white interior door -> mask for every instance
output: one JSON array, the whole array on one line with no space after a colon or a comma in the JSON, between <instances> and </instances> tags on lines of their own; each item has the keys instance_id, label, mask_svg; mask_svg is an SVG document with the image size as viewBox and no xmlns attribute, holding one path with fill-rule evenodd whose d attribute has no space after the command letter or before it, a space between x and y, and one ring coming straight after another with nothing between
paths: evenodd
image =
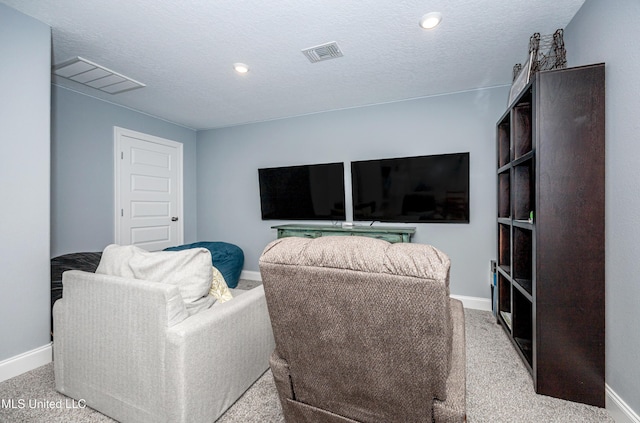
<instances>
[{"instance_id":1,"label":"white interior door","mask_svg":"<svg viewBox=\"0 0 640 423\"><path fill-rule=\"evenodd\" d=\"M182 144L177 142L121 128L115 127L115 205L115 243L122 245L135 245L149 251L158 251L170 246L183 244L182 198Z\"/></svg>"}]
</instances>

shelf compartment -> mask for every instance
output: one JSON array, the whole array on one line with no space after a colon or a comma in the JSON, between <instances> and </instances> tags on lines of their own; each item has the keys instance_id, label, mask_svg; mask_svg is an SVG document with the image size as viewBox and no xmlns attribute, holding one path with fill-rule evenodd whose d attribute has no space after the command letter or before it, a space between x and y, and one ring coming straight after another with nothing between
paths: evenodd
<instances>
[{"instance_id":1,"label":"shelf compartment","mask_svg":"<svg viewBox=\"0 0 640 423\"><path fill-rule=\"evenodd\" d=\"M511 320L512 312L511 295L512 287L509 279L499 272L498 275L498 284L499 296L498 309L499 313L503 320L507 325L510 332L512 327L512 318Z\"/></svg>"},{"instance_id":2,"label":"shelf compartment","mask_svg":"<svg viewBox=\"0 0 640 423\"><path fill-rule=\"evenodd\" d=\"M503 269L506 273L511 274L511 226L504 224L498 224L498 266Z\"/></svg>"},{"instance_id":3,"label":"shelf compartment","mask_svg":"<svg viewBox=\"0 0 640 423\"><path fill-rule=\"evenodd\" d=\"M531 284L533 269L533 235L531 230L525 229L518 227L513 227L513 251L512 276L519 284L523 288L531 295L532 293L532 288Z\"/></svg>"},{"instance_id":4,"label":"shelf compartment","mask_svg":"<svg viewBox=\"0 0 640 423\"><path fill-rule=\"evenodd\" d=\"M510 129L509 114L498 125L497 129L498 145L498 168L502 167L509 163L511 160L510 133Z\"/></svg>"},{"instance_id":5,"label":"shelf compartment","mask_svg":"<svg viewBox=\"0 0 640 423\"><path fill-rule=\"evenodd\" d=\"M529 160L513 167L513 217L517 220L528 220L531 214L535 209L535 194L534 175L533 160Z\"/></svg>"},{"instance_id":6,"label":"shelf compartment","mask_svg":"<svg viewBox=\"0 0 640 423\"><path fill-rule=\"evenodd\" d=\"M510 172L509 171L498 174L498 217L505 218L511 218L511 183Z\"/></svg>"},{"instance_id":7,"label":"shelf compartment","mask_svg":"<svg viewBox=\"0 0 640 423\"><path fill-rule=\"evenodd\" d=\"M500 311L500 316L506 325L507 328L510 333L512 330L512 313L504 311Z\"/></svg>"},{"instance_id":8,"label":"shelf compartment","mask_svg":"<svg viewBox=\"0 0 640 423\"><path fill-rule=\"evenodd\" d=\"M532 120L530 94L522 98L524 99L513 109L512 115L513 123L513 150L514 155L513 159L517 159L532 151Z\"/></svg>"},{"instance_id":9,"label":"shelf compartment","mask_svg":"<svg viewBox=\"0 0 640 423\"><path fill-rule=\"evenodd\" d=\"M533 360L533 354L532 341L533 337L532 314L532 305L531 301L518 291L514 289L513 294L512 325L512 331L514 340L520 351L530 366L532 366Z\"/></svg>"}]
</instances>

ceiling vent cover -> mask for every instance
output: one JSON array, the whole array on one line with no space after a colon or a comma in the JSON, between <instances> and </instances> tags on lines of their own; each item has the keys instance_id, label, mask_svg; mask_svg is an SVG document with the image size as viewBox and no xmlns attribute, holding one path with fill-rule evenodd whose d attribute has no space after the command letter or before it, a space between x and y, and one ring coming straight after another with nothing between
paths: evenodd
<instances>
[{"instance_id":1,"label":"ceiling vent cover","mask_svg":"<svg viewBox=\"0 0 640 423\"><path fill-rule=\"evenodd\" d=\"M53 73L58 76L69 79L110 94L116 94L140 88L147 86L146 85L133 79L118 73L81 57L77 57L53 67Z\"/></svg>"},{"instance_id":2,"label":"ceiling vent cover","mask_svg":"<svg viewBox=\"0 0 640 423\"><path fill-rule=\"evenodd\" d=\"M321 61L342 57L343 55L341 51L336 42L331 42L308 48L302 50L303 54L308 58L311 63L315 63Z\"/></svg>"}]
</instances>

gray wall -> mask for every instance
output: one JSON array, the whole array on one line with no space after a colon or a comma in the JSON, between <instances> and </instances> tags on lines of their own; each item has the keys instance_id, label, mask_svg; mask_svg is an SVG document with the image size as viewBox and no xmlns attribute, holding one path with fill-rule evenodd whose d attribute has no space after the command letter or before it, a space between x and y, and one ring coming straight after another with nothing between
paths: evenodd
<instances>
[{"instance_id":1,"label":"gray wall","mask_svg":"<svg viewBox=\"0 0 640 423\"><path fill-rule=\"evenodd\" d=\"M194 242L197 237L196 202L196 131L189 129L101 100L53 85L52 90L52 128L51 253L52 257L71 252L86 251L100 251L107 245L114 242L114 125L183 143L184 177L184 242Z\"/></svg>"},{"instance_id":2,"label":"gray wall","mask_svg":"<svg viewBox=\"0 0 640 423\"><path fill-rule=\"evenodd\" d=\"M508 88L503 87L304 116L273 121L198 132L198 234L200 239L226 241L238 244L245 251L245 270L258 271L258 257L266 244L277 236L270 226L286 222L261 220L257 168L343 161L348 173L350 161L370 159L470 151L470 224L419 224L414 242L434 244L452 258L451 290L454 294L489 298L489 262L495 255L496 160L495 147L495 123L506 108ZM348 220L351 215L350 181L347 185L347 204Z\"/></svg>"},{"instance_id":3,"label":"gray wall","mask_svg":"<svg viewBox=\"0 0 640 423\"><path fill-rule=\"evenodd\" d=\"M0 157L0 196L2 203L0 210L0 361L48 344L50 324L49 232L50 150L49 143L50 129L50 46L51 38L49 26L0 4L0 120L2 153Z\"/></svg>"},{"instance_id":4,"label":"gray wall","mask_svg":"<svg viewBox=\"0 0 640 423\"><path fill-rule=\"evenodd\" d=\"M640 241L640 197L637 192L640 179L640 127L638 115L640 108L640 56L637 51L637 44L640 39L640 3L636 0L620 0L613 2L602 0L587 0L584 5L565 30L565 42L569 67L601 62L606 62L606 288L606 382L636 413L640 413L640 367L638 359L640 348L640 333L638 326L640 311Z\"/></svg>"}]
</instances>

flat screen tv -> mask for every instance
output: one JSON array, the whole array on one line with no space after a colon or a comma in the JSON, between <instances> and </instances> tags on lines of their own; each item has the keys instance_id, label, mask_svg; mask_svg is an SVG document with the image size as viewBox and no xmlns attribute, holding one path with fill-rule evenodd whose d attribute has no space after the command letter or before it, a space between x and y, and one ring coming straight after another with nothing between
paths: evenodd
<instances>
[{"instance_id":1,"label":"flat screen tv","mask_svg":"<svg viewBox=\"0 0 640 423\"><path fill-rule=\"evenodd\" d=\"M321 164L258 169L262 219L267 220L346 220L345 207L344 163Z\"/></svg>"},{"instance_id":2,"label":"flat screen tv","mask_svg":"<svg viewBox=\"0 0 640 423\"><path fill-rule=\"evenodd\" d=\"M371 221L417 223L469 223L469 152L461 153L361 161L351 162L353 216L355 221Z\"/></svg>"}]
</instances>

